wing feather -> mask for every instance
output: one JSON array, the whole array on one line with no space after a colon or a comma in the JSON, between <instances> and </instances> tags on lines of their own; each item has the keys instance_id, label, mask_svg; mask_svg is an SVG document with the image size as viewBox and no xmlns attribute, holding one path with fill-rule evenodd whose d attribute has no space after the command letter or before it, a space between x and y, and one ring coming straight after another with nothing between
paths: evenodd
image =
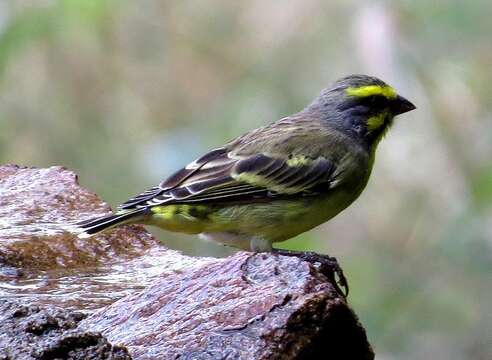
<instances>
[{"instance_id":1,"label":"wing feather","mask_svg":"<svg viewBox=\"0 0 492 360\"><path fill-rule=\"evenodd\" d=\"M176 188L199 170L206 164L212 164L217 160L223 160L227 152L225 148L218 148L210 151L178 171L163 181L157 186L153 187L146 191L128 200L117 208L120 210L125 210L147 205L147 203L156 201L156 199L161 199L158 201L163 201L166 199L173 198L168 195L162 195L167 191ZM206 173L204 170L197 179L198 181L201 177L205 177Z\"/></svg>"},{"instance_id":2,"label":"wing feather","mask_svg":"<svg viewBox=\"0 0 492 360\"><path fill-rule=\"evenodd\" d=\"M317 144L336 141L336 137L315 119L306 119L305 114L285 118L239 137L220 148L215 149L205 154L154 187L122 204L119 209L129 209L164 204L195 202L264 201L287 196L304 196L337 186L340 182L340 176L343 172L332 160L341 158L335 153L331 158L320 156L324 153ZM297 149L295 140L306 138L306 130L310 135L310 143L306 145L306 152L312 156L282 156L277 153L289 153ZM299 131L298 121L303 121L305 131ZM259 148L263 149L264 153L254 152Z\"/></svg>"},{"instance_id":3,"label":"wing feather","mask_svg":"<svg viewBox=\"0 0 492 360\"><path fill-rule=\"evenodd\" d=\"M261 154L240 157L231 155L224 151L216 151L211 155L207 155L195 161L171 177L159 185L125 203L123 209L130 207L143 207L176 203L227 202L253 202L270 200L284 196L307 195L315 186L332 181L335 168L333 163L322 157L315 159L304 159L298 162L283 158ZM189 172L192 168L194 173Z\"/></svg>"}]
</instances>

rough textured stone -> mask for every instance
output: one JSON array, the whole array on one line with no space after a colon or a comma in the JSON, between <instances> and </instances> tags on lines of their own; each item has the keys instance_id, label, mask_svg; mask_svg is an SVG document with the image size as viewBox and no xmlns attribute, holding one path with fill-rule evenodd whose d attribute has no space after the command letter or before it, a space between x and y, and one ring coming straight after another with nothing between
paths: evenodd
<instances>
[{"instance_id":1,"label":"rough textured stone","mask_svg":"<svg viewBox=\"0 0 492 360\"><path fill-rule=\"evenodd\" d=\"M79 239L67 230L73 222L107 213L111 210L108 205L100 201L97 195L79 186L75 174L59 166L42 169L21 167L14 165L0 166L0 262L11 266L44 269L62 266L68 267L93 265L109 260L113 261L121 256L129 257L141 254L146 249L157 244L156 240L140 226L127 226L109 233L96 236L89 239Z\"/></svg>"},{"instance_id":2,"label":"rough textured stone","mask_svg":"<svg viewBox=\"0 0 492 360\"><path fill-rule=\"evenodd\" d=\"M55 307L47 306L42 307L18 305L10 302L2 301L0 305L0 360L28 360L32 359L47 360L63 359L84 360L103 360L107 359L122 360L130 360L130 356L124 347L111 345L101 334L89 331L81 331L75 330L76 326L86 315L78 312L70 312Z\"/></svg>"},{"instance_id":3,"label":"rough textured stone","mask_svg":"<svg viewBox=\"0 0 492 360\"><path fill-rule=\"evenodd\" d=\"M112 342L124 344L135 358L141 359L166 358L193 359L301 359L315 358L331 359L372 359L373 355L363 329L344 300L316 267L297 258L264 254L254 255L242 252L228 258L189 268L185 272L163 275L161 279L140 293L129 296L99 311L81 322L79 328L100 331Z\"/></svg>"},{"instance_id":4,"label":"rough textured stone","mask_svg":"<svg viewBox=\"0 0 492 360\"><path fill-rule=\"evenodd\" d=\"M54 273L70 274L69 281L90 291L87 276L80 271L88 266L110 272L122 267L117 286L109 281L95 282L101 292L119 290L127 284L130 294L104 307L82 320L83 315L50 306L18 306L4 300L0 305L0 359L129 359L127 351L136 359L373 359L374 355L362 327L342 296L337 293L328 274L314 263L275 254L256 254L241 252L224 259L192 258L158 246L158 242L140 226L125 226L93 238L80 240L66 230L73 221L107 213L110 209L92 193L80 187L74 174L60 167L44 169L25 168L9 165L0 168L0 274L14 283L26 273L43 273L49 285ZM73 293L59 291L51 286L37 288L35 295L42 296L45 288L60 297L73 297ZM86 291L76 290L76 294L91 297ZM143 289L137 289L136 283L149 285ZM109 259L114 263L110 267L105 264ZM113 343L127 348L114 347ZM10 291L9 297L17 296Z\"/></svg>"}]
</instances>

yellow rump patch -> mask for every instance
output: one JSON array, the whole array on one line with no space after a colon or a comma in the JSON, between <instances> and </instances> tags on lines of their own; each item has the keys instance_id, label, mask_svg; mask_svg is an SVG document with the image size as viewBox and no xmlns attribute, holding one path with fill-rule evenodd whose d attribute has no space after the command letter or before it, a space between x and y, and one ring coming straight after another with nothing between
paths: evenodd
<instances>
[{"instance_id":1,"label":"yellow rump patch","mask_svg":"<svg viewBox=\"0 0 492 360\"><path fill-rule=\"evenodd\" d=\"M351 96L361 97L365 97L375 95L381 95L389 99L393 99L397 97L397 93L392 87L388 86L370 85L365 86L357 87L356 88L352 87L346 89L346 93Z\"/></svg>"},{"instance_id":2,"label":"yellow rump patch","mask_svg":"<svg viewBox=\"0 0 492 360\"><path fill-rule=\"evenodd\" d=\"M190 220L206 216L207 211L207 207L202 205L195 205L193 206L185 204L178 205L169 205L155 206L151 208L152 213L160 217L165 220L170 220L178 216L186 218Z\"/></svg>"},{"instance_id":3,"label":"yellow rump patch","mask_svg":"<svg viewBox=\"0 0 492 360\"><path fill-rule=\"evenodd\" d=\"M156 214L164 219L169 220L173 218L177 212L178 206L174 205L168 205L166 206L156 206L151 208L152 213Z\"/></svg>"}]
</instances>

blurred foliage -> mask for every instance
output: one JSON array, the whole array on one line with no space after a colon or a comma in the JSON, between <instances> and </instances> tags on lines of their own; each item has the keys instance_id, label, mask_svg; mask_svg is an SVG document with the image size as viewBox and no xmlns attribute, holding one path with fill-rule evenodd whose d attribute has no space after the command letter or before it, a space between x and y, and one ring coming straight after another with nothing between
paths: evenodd
<instances>
[{"instance_id":1,"label":"blurred foliage","mask_svg":"<svg viewBox=\"0 0 492 360\"><path fill-rule=\"evenodd\" d=\"M366 327L379 359L486 359L492 358L492 205L492 44L490 40L492 7L490 0L388 1L365 2L308 0L302 1L213 1L140 2L101 0L2 1L0 7L0 162L44 167L62 164L80 174L80 181L114 205L149 187L204 151L251 129L299 110L327 84L348 73L369 73L382 77L418 105L418 110L402 117L380 147L374 173L366 191L356 203L333 221L281 245L329 253L340 258L351 283L351 301ZM191 237L158 232L164 243L192 254L223 255L232 251Z\"/></svg>"}]
</instances>

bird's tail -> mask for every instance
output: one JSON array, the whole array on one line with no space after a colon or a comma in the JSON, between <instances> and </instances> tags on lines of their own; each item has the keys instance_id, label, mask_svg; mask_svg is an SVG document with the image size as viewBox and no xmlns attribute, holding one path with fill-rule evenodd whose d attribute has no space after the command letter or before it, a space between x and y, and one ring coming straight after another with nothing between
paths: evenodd
<instances>
[{"instance_id":1,"label":"bird's tail","mask_svg":"<svg viewBox=\"0 0 492 360\"><path fill-rule=\"evenodd\" d=\"M87 238L93 235L109 229L122 224L131 223L135 222L137 219L146 214L147 210L146 208L141 208L128 211L123 213L119 213L96 218L93 218L77 223L75 232L79 238Z\"/></svg>"}]
</instances>

